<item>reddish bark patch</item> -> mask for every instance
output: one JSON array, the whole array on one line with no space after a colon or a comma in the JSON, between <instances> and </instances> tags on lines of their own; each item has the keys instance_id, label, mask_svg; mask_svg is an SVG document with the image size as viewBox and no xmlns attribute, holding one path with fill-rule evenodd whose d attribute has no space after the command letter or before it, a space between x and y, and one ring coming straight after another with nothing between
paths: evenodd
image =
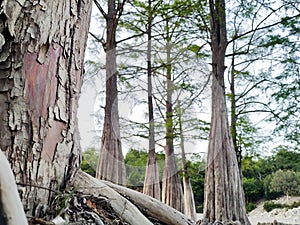
<instances>
[{"instance_id":1,"label":"reddish bark patch","mask_svg":"<svg viewBox=\"0 0 300 225\"><path fill-rule=\"evenodd\" d=\"M58 60L61 53L61 48L54 49L52 45L50 45L45 57L44 63L40 64L37 60L38 56L36 53L31 53L27 52L24 57L25 79L25 97L26 101L29 105L32 115L32 120L35 125L38 126L40 117L47 118L48 107L54 106L57 92L57 79L56 74L58 66Z\"/></svg>"},{"instance_id":2,"label":"reddish bark patch","mask_svg":"<svg viewBox=\"0 0 300 225\"><path fill-rule=\"evenodd\" d=\"M57 143L62 142L63 138L62 134L61 134L64 129L66 128L66 124L62 123L64 122L57 121L53 121L53 123L51 123L51 127L48 128L45 139L42 152L42 157L43 159L48 161L52 161L55 153Z\"/></svg>"}]
</instances>

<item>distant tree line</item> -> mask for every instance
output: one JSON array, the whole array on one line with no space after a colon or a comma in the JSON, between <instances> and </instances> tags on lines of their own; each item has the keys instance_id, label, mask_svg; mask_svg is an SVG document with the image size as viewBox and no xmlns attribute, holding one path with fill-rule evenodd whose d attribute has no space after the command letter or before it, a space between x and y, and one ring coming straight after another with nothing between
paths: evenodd
<instances>
[{"instance_id":1,"label":"distant tree line","mask_svg":"<svg viewBox=\"0 0 300 225\"><path fill-rule=\"evenodd\" d=\"M255 203L262 199L270 200L283 195L300 195L300 152L290 151L282 147L271 155L266 157L258 156L244 156L242 160L243 180L243 185L247 207L248 211L252 210L256 205ZM146 152L132 149L126 154L125 159L127 178L127 186L138 191L143 189L143 183L145 175L146 165L148 153ZM194 191L194 195L197 212L203 212L204 191L205 160L198 154L192 154L192 156L187 159L187 167L190 175L192 187ZM82 169L89 174L94 175L96 169L98 154L94 148L91 148L84 152L83 155ZM164 153L158 153L157 157L159 169L160 180L161 180L164 166ZM180 175L182 175L180 164L180 158L178 155L176 159L178 166Z\"/></svg>"}]
</instances>

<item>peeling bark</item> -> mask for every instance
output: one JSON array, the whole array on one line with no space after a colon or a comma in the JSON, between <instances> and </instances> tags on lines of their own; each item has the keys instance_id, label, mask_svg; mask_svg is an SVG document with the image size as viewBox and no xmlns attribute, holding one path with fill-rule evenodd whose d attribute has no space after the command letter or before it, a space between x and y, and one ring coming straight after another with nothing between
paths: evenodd
<instances>
[{"instance_id":1,"label":"peeling bark","mask_svg":"<svg viewBox=\"0 0 300 225\"><path fill-rule=\"evenodd\" d=\"M92 1L88 0L78 0L64 1L58 0L46 1L10 0L1 2L2 11L0 15L1 33L5 41L4 45L0 40L2 49L0 59L0 146L10 162L13 172L20 187L23 204L28 215L38 216L44 213L52 199L54 190L63 190L79 167L80 161L80 148L77 124L77 110L83 72L83 62L90 17Z\"/></svg>"}]
</instances>

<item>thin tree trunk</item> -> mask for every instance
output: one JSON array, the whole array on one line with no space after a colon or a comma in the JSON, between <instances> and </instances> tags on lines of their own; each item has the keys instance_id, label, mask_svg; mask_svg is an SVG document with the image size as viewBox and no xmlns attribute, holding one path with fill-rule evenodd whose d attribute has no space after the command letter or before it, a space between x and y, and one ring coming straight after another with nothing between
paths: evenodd
<instances>
[{"instance_id":1,"label":"thin tree trunk","mask_svg":"<svg viewBox=\"0 0 300 225\"><path fill-rule=\"evenodd\" d=\"M236 102L235 83L235 56L232 56L232 60L231 64L232 68L231 73L231 80L230 84L231 96L231 123L230 128L233 142L233 146L236 154L238 165L240 173L242 175L242 169L241 170L242 162L242 153L240 149L239 148L237 140L237 121L238 117L236 113ZM242 178L242 177L241 175L241 180Z\"/></svg>"},{"instance_id":2,"label":"thin tree trunk","mask_svg":"<svg viewBox=\"0 0 300 225\"><path fill-rule=\"evenodd\" d=\"M116 64L116 31L117 27L116 4L115 0L108 0L108 12L106 16L107 34L106 32L107 39L105 44L106 56L106 101L104 122L100 153L96 174L96 178L110 181L122 185L126 185L126 173L123 153L121 144L120 131L118 107L117 73Z\"/></svg>"},{"instance_id":3,"label":"thin tree trunk","mask_svg":"<svg viewBox=\"0 0 300 225\"><path fill-rule=\"evenodd\" d=\"M225 5L225 0L209 0L211 20L211 36L212 58L212 111L210 137L209 141L205 181L204 222L212 222L219 221L223 222L230 221L239 221L244 225L251 225L246 214L244 195L237 161L229 128L225 98L224 76L225 64L225 54L227 45L226 34Z\"/></svg>"},{"instance_id":4,"label":"thin tree trunk","mask_svg":"<svg viewBox=\"0 0 300 225\"><path fill-rule=\"evenodd\" d=\"M162 183L162 202L176 209L181 212L184 212L184 206L183 193L179 175L175 159L173 141L174 137L173 122L173 117L172 98L173 86L171 72L171 50L170 41L168 35L169 35L168 26L168 20L166 20L167 24L166 23L167 35L167 69L166 82L167 86L166 89L167 93L166 108L166 135L165 158L165 165Z\"/></svg>"},{"instance_id":5,"label":"thin tree trunk","mask_svg":"<svg viewBox=\"0 0 300 225\"><path fill-rule=\"evenodd\" d=\"M178 104L179 129L180 137L181 158L183 173L183 183L184 203L184 211L186 216L194 221L196 221L197 220L196 209L195 205L194 196L190 179L186 162L185 152L184 141L183 129L182 124L183 124L182 117L182 112L180 102Z\"/></svg>"},{"instance_id":6,"label":"thin tree trunk","mask_svg":"<svg viewBox=\"0 0 300 225\"><path fill-rule=\"evenodd\" d=\"M151 32L152 26L152 14L151 1L153 0L148 0L148 5L149 9L148 14L148 26L147 35L148 39L147 52L147 60L148 94L148 99L149 121L149 150L147 163L146 167L146 171L143 190L143 193L148 195L159 200L160 200L160 194L159 173L158 166L156 157L155 148L155 142L154 119L153 105L152 76L151 53L151 42L152 36Z\"/></svg>"},{"instance_id":7,"label":"thin tree trunk","mask_svg":"<svg viewBox=\"0 0 300 225\"><path fill-rule=\"evenodd\" d=\"M83 61L84 57L91 10L92 1L75 0L65 1L57 0L36 2L23 0L1 1L1 34L4 38L5 42L2 47L0 62L0 146L10 163L17 182L20 187L20 195L27 215L38 216L45 212L53 199L55 191L63 191L79 167L81 154L77 121L77 110L83 72Z\"/></svg>"}]
</instances>

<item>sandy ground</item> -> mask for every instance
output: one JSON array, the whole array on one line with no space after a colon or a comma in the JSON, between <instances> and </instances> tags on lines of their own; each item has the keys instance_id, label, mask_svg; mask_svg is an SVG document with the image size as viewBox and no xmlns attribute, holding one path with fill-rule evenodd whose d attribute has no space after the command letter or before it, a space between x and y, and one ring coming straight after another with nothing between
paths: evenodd
<instances>
[{"instance_id":1,"label":"sandy ground","mask_svg":"<svg viewBox=\"0 0 300 225\"><path fill-rule=\"evenodd\" d=\"M300 207L287 210L288 209L275 209L269 212L266 212L263 208L263 202L259 204L258 204L257 208L252 211L248 214L249 219L252 225L257 225L258 222L272 222L275 220L279 222L296 225L300 225ZM300 201L300 197L289 197L288 202L288 204L292 204L294 202L298 202ZM283 197L273 201L277 203L285 204L287 203L286 197ZM203 218L202 217L202 214L198 214L199 219Z\"/></svg>"},{"instance_id":2,"label":"sandy ground","mask_svg":"<svg viewBox=\"0 0 300 225\"><path fill-rule=\"evenodd\" d=\"M258 222L274 222L272 221L276 220L279 222L291 224L300 225L300 207L295 208L291 209L275 209L269 212L266 212L263 208L263 203L260 203L257 207L257 208L250 212L249 215L249 219L253 225L257 225ZM291 204L294 202L298 202L300 201L300 197L290 197L289 196L288 201L286 197L282 197L274 201L274 202L284 204Z\"/></svg>"}]
</instances>

